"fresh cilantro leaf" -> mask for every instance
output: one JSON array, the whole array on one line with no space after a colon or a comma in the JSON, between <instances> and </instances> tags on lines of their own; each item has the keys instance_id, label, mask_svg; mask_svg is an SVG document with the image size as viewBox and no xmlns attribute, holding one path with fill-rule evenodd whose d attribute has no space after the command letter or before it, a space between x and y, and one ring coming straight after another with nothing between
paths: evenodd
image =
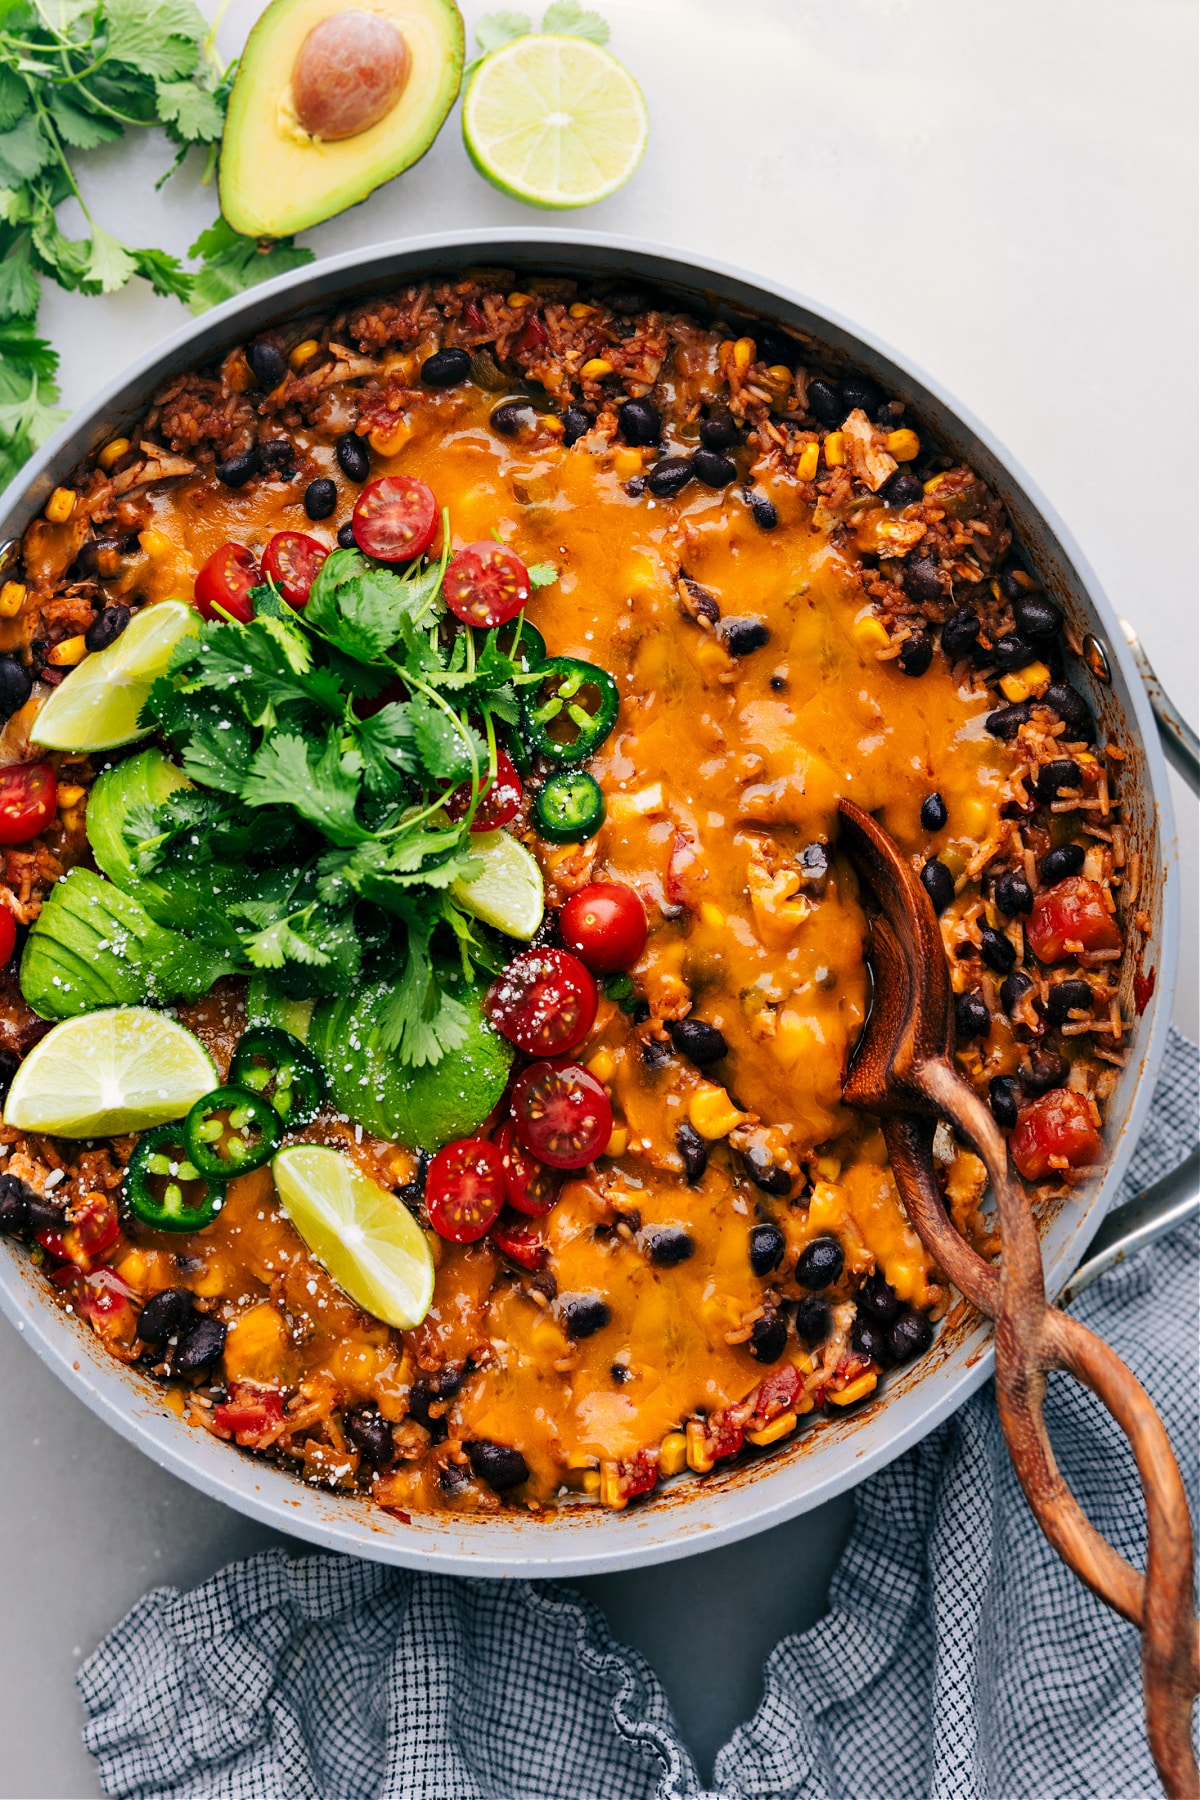
<instances>
[{"instance_id":1,"label":"fresh cilantro leaf","mask_svg":"<svg viewBox=\"0 0 1200 1800\"><path fill-rule=\"evenodd\" d=\"M220 216L211 228L202 233L188 253L190 257L203 259L203 267L193 278L192 311L199 313L263 281L313 261L313 252L295 246L291 237L276 241L252 239L236 233Z\"/></svg>"},{"instance_id":2,"label":"fresh cilantro leaf","mask_svg":"<svg viewBox=\"0 0 1200 1800\"><path fill-rule=\"evenodd\" d=\"M396 798L403 792L409 779L419 773L420 761L415 745L409 705L393 701L373 715L358 722L356 732L359 751L362 757L364 782L369 792L378 798Z\"/></svg>"},{"instance_id":3,"label":"fresh cilantro leaf","mask_svg":"<svg viewBox=\"0 0 1200 1800\"><path fill-rule=\"evenodd\" d=\"M214 95L194 82L186 81L156 83L157 110L161 119L172 126L185 143L210 142L219 138L223 130L224 112Z\"/></svg>"},{"instance_id":4,"label":"fresh cilantro leaf","mask_svg":"<svg viewBox=\"0 0 1200 1800\"><path fill-rule=\"evenodd\" d=\"M319 967L327 965L330 960L329 954L311 934L311 924L314 907L309 907L286 918L281 918L266 924L256 933L242 936L242 944L247 958L256 968L279 969L288 961ZM242 910L249 913L250 907L244 906Z\"/></svg>"},{"instance_id":5,"label":"fresh cilantro leaf","mask_svg":"<svg viewBox=\"0 0 1200 1800\"><path fill-rule=\"evenodd\" d=\"M0 323L0 359L16 363L44 381L52 381L58 369L59 359L58 353L48 341L38 335L33 321L28 318L17 318Z\"/></svg>"},{"instance_id":6,"label":"fresh cilantro leaf","mask_svg":"<svg viewBox=\"0 0 1200 1800\"><path fill-rule=\"evenodd\" d=\"M172 673L155 680L139 718L139 724L158 727L179 752L184 772L201 785L237 794L248 773L254 746L253 734L236 705L226 697L210 692L187 695L181 692Z\"/></svg>"},{"instance_id":7,"label":"fresh cilantro leaf","mask_svg":"<svg viewBox=\"0 0 1200 1800\"><path fill-rule=\"evenodd\" d=\"M578 0L553 0L543 18L541 30L545 33L576 36L598 45L606 44L610 35L609 26L597 12L583 9Z\"/></svg>"},{"instance_id":8,"label":"fresh cilantro leaf","mask_svg":"<svg viewBox=\"0 0 1200 1800\"><path fill-rule=\"evenodd\" d=\"M134 258L114 236L100 226L93 226L93 233L82 278L83 291L90 293L112 292L124 286L137 267Z\"/></svg>"},{"instance_id":9,"label":"fresh cilantro leaf","mask_svg":"<svg viewBox=\"0 0 1200 1800\"><path fill-rule=\"evenodd\" d=\"M390 570L371 565L357 550L337 550L328 557L314 581L304 615L305 625L326 637L346 654L369 663L388 650L428 612L430 601L428 580L402 578Z\"/></svg>"},{"instance_id":10,"label":"fresh cilantro leaf","mask_svg":"<svg viewBox=\"0 0 1200 1800\"><path fill-rule=\"evenodd\" d=\"M409 707L414 741L424 769L433 782L459 783L486 769L488 760L486 745L474 730L451 717L424 695L418 695Z\"/></svg>"},{"instance_id":11,"label":"fresh cilantro leaf","mask_svg":"<svg viewBox=\"0 0 1200 1800\"><path fill-rule=\"evenodd\" d=\"M386 993L375 1016L374 1031L382 1050L396 1054L403 1063L416 1067L434 1064L466 1042L471 1020L466 1008L439 980L430 952L430 941L439 916L426 912L409 920L407 960L403 972Z\"/></svg>"},{"instance_id":12,"label":"fresh cilantro leaf","mask_svg":"<svg viewBox=\"0 0 1200 1800\"><path fill-rule=\"evenodd\" d=\"M0 132L10 130L30 107L31 101L28 87L16 70L0 63Z\"/></svg>"},{"instance_id":13,"label":"fresh cilantro leaf","mask_svg":"<svg viewBox=\"0 0 1200 1800\"><path fill-rule=\"evenodd\" d=\"M38 117L32 112L21 119L16 126L0 135L0 180L17 187L36 176L54 158L53 146Z\"/></svg>"},{"instance_id":14,"label":"fresh cilantro leaf","mask_svg":"<svg viewBox=\"0 0 1200 1800\"><path fill-rule=\"evenodd\" d=\"M527 14L505 10L483 15L476 27L475 39L482 53L486 56L509 42L532 32L532 22Z\"/></svg>"},{"instance_id":15,"label":"fresh cilantro leaf","mask_svg":"<svg viewBox=\"0 0 1200 1800\"><path fill-rule=\"evenodd\" d=\"M45 103L51 119L61 139L74 148L91 149L118 139L122 134L120 125L101 115L85 111L76 106L67 95L53 88L48 95Z\"/></svg>"},{"instance_id":16,"label":"fresh cilantro leaf","mask_svg":"<svg viewBox=\"0 0 1200 1800\"><path fill-rule=\"evenodd\" d=\"M199 635L181 646L183 653L177 666L184 694L211 690L234 699L251 723L273 722L281 710L299 708L308 713L314 706L339 719L345 706L334 678L312 668L308 643L294 622L266 616L245 625L234 623L206 624Z\"/></svg>"},{"instance_id":17,"label":"fresh cilantro leaf","mask_svg":"<svg viewBox=\"0 0 1200 1800\"><path fill-rule=\"evenodd\" d=\"M528 566L528 575L533 588L538 589L552 584L558 580L559 570L551 563L540 563Z\"/></svg>"},{"instance_id":18,"label":"fresh cilantro leaf","mask_svg":"<svg viewBox=\"0 0 1200 1800\"><path fill-rule=\"evenodd\" d=\"M177 298L186 303L190 300L192 291L192 278L177 258L165 251L153 248L135 248L130 251L137 273L147 280L157 295Z\"/></svg>"},{"instance_id":19,"label":"fresh cilantro leaf","mask_svg":"<svg viewBox=\"0 0 1200 1800\"><path fill-rule=\"evenodd\" d=\"M40 296L40 289L30 261L30 235L23 231L0 263L0 318L24 317L35 313Z\"/></svg>"},{"instance_id":20,"label":"fresh cilantro leaf","mask_svg":"<svg viewBox=\"0 0 1200 1800\"><path fill-rule=\"evenodd\" d=\"M243 801L253 807L287 805L319 829L334 843L345 847L365 840L369 835L356 817L356 806L361 784L361 759L343 751L339 732L331 732L317 755L306 740L289 732L274 732L259 748L240 790Z\"/></svg>"},{"instance_id":21,"label":"fresh cilantro leaf","mask_svg":"<svg viewBox=\"0 0 1200 1800\"><path fill-rule=\"evenodd\" d=\"M36 374L31 377L27 391L22 395L0 404L0 436L18 440L24 439L33 447L45 440L67 416L64 409L46 405L41 396L39 380Z\"/></svg>"},{"instance_id":22,"label":"fresh cilantro leaf","mask_svg":"<svg viewBox=\"0 0 1200 1800\"><path fill-rule=\"evenodd\" d=\"M107 24L107 53L111 59L129 64L143 74L162 81L191 74L197 66L200 44L207 30L206 22L189 0L108 0L104 10Z\"/></svg>"}]
</instances>

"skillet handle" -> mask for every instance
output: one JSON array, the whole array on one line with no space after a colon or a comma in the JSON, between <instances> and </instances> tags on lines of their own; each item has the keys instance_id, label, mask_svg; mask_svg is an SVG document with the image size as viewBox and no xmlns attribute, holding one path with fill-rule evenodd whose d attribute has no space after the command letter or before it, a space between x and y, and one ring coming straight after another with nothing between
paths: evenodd
<instances>
[{"instance_id":1,"label":"skillet handle","mask_svg":"<svg viewBox=\"0 0 1200 1800\"><path fill-rule=\"evenodd\" d=\"M1200 794L1200 738L1165 691L1133 627L1123 618L1120 623L1128 641L1155 715L1163 748L1168 760L1188 783L1194 794Z\"/></svg>"}]
</instances>

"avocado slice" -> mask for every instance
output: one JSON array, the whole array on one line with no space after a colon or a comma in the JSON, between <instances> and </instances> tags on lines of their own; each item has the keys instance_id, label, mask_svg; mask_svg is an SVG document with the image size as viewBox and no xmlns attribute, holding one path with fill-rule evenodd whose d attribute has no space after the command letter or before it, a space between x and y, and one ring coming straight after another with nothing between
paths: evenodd
<instances>
[{"instance_id":1,"label":"avocado slice","mask_svg":"<svg viewBox=\"0 0 1200 1800\"><path fill-rule=\"evenodd\" d=\"M355 204L415 162L430 148L459 91L464 57L464 24L454 0L366 0L361 8L349 0L272 0L252 30L239 64L229 103L220 164L219 186L223 215L236 232L275 239L300 231Z\"/></svg>"}]
</instances>

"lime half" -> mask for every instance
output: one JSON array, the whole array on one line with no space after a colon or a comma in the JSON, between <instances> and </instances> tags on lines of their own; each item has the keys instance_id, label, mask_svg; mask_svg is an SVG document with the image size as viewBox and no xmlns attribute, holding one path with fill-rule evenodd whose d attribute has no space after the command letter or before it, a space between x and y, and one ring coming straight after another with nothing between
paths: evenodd
<instances>
[{"instance_id":1,"label":"lime half","mask_svg":"<svg viewBox=\"0 0 1200 1800\"><path fill-rule=\"evenodd\" d=\"M71 1138L102 1136L142 1130L183 1117L195 1102L218 1085L217 1072L205 1048L190 1031L165 1015L142 1006L100 1010L61 1022L39 1041L17 1070L4 1107L5 1125Z\"/></svg>"},{"instance_id":2,"label":"lime half","mask_svg":"<svg viewBox=\"0 0 1200 1800\"><path fill-rule=\"evenodd\" d=\"M582 38L549 34L522 36L485 58L469 84L463 106L464 144L478 171L503 192L532 205L557 209L584 206L609 196L627 180L641 159L647 143L649 122L645 101L634 78L612 54Z\"/></svg>"},{"instance_id":3,"label":"lime half","mask_svg":"<svg viewBox=\"0 0 1200 1800\"><path fill-rule=\"evenodd\" d=\"M357 1305L396 1329L412 1329L425 1317L433 1296L435 1267L427 1238L403 1202L369 1178L340 1151L310 1142L283 1148L272 1161L272 1174L286 1214L315 1257Z\"/></svg>"},{"instance_id":4,"label":"lime half","mask_svg":"<svg viewBox=\"0 0 1200 1800\"><path fill-rule=\"evenodd\" d=\"M480 872L470 880L459 880L451 886L452 897L464 910L511 937L528 941L538 929L544 915L544 891L541 872L535 858L518 840L502 829L472 837L471 853L482 865Z\"/></svg>"},{"instance_id":5,"label":"lime half","mask_svg":"<svg viewBox=\"0 0 1200 1800\"><path fill-rule=\"evenodd\" d=\"M154 681L166 672L172 653L182 638L199 630L200 618L191 606L177 599L148 606L132 618L124 633L105 649L86 656L51 694L37 715L30 737L34 744L60 751L102 751L152 735L153 727L139 727L137 720Z\"/></svg>"}]
</instances>

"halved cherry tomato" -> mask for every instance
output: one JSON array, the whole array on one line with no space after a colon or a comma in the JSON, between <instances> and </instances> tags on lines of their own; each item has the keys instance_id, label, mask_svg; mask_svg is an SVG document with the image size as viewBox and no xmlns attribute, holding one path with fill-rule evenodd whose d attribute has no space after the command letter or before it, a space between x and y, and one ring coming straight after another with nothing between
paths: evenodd
<instances>
[{"instance_id":1,"label":"halved cherry tomato","mask_svg":"<svg viewBox=\"0 0 1200 1800\"><path fill-rule=\"evenodd\" d=\"M254 615L254 609L248 598L249 591L261 583L261 573L256 559L246 547L235 542L228 542L220 547L202 568L196 578L194 589L195 606L205 619L213 621L228 615L239 622L248 623Z\"/></svg>"},{"instance_id":2,"label":"halved cherry tomato","mask_svg":"<svg viewBox=\"0 0 1200 1800\"><path fill-rule=\"evenodd\" d=\"M518 1078L513 1088L511 1106L517 1137L526 1148L551 1167L565 1170L583 1167L602 1153L612 1134L613 1118L610 1102L602 1085L584 1067L543 1061L532 1064Z\"/></svg>"},{"instance_id":3,"label":"halved cherry tomato","mask_svg":"<svg viewBox=\"0 0 1200 1800\"><path fill-rule=\"evenodd\" d=\"M558 1197L562 1184L562 1175L540 1163L517 1141L513 1121L507 1118L496 1133L496 1143L502 1154L507 1196L510 1205L520 1213L533 1217L543 1216L550 1211Z\"/></svg>"},{"instance_id":4,"label":"halved cherry tomato","mask_svg":"<svg viewBox=\"0 0 1200 1800\"><path fill-rule=\"evenodd\" d=\"M498 627L513 618L527 603L531 592L527 566L515 553L492 540L470 544L454 556L447 567L443 590L448 607L463 623L482 628Z\"/></svg>"},{"instance_id":5,"label":"halved cherry tomato","mask_svg":"<svg viewBox=\"0 0 1200 1800\"><path fill-rule=\"evenodd\" d=\"M16 921L6 907L0 907L0 968L6 966L11 958L16 945Z\"/></svg>"},{"instance_id":6,"label":"halved cherry tomato","mask_svg":"<svg viewBox=\"0 0 1200 1800\"><path fill-rule=\"evenodd\" d=\"M623 883L593 883L574 893L562 908L559 917L559 927L564 943L596 974L608 974L627 970L636 963L647 942L647 921L643 904L634 890Z\"/></svg>"},{"instance_id":7,"label":"halved cherry tomato","mask_svg":"<svg viewBox=\"0 0 1200 1800\"><path fill-rule=\"evenodd\" d=\"M511 1213L503 1213L490 1232L491 1240L506 1258L523 1268L533 1273L545 1265L549 1253L548 1248L539 1230L529 1222Z\"/></svg>"},{"instance_id":8,"label":"halved cherry tomato","mask_svg":"<svg viewBox=\"0 0 1200 1800\"><path fill-rule=\"evenodd\" d=\"M352 528L359 549L378 560L389 562L407 561L423 555L429 548L437 532L439 515L436 498L426 483L408 475L392 475L373 481L363 488L353 509Z\"/></svg>"},{"instance_id":9,"label":"halved cherry tomato","mask_svg":"<svg viewBox=\"0 0 1200 1800\"><path fill-rule=\"evenodd\" d=\"M1082 1096L1068 1089L1055 1089L1021 1109L1008 1142L1016 1168L1027 1180L1037 1180L1053 1172L1052 1158L1060 1159L1070 1168L1092 1166L1103 1160L1104 1144L1093 1123L1090 1109Z\"/></svg>"},{"instance_id":10,"label":"halved cherry tomato","mask_svg":"<svg viewBox=\"0 0 1200 1800\"><path fill-rule=\"evenodd\" d=\"M272 580L288 604L296 608L303 608L307 603L312 586L320 569L330 553L327 547L311 536L300 532L284 531L274 535L267 544L262 561L262 575Z\"/></svg>"},{"instance_id":11,"label":"halved cherry tomato","mask_svg":"<svg viewBox=\"0 0 1200 1800\"><path fill-rule=\"evenodd\" d=\"M57 783L53 765L47 762L13 765L0 769L0 845L9 846L23 844L43 831L54 817L57 809Z\"/></svg>"},{"instance_id":12,"label":"halved cherry tomato","mask_svg":"<svg viewBox=\"0 0 1200 1800\"><path fill-rule=\"evenodd\" d=\"M530 950L516 957L489 988L484 1007L495 1028L530 1056L545 1057L573 1051L589 1033L597 1012L598 998L596 982L579 958L558 949Z\"/></svg>"},{"instance_id":13,"label":"halved cherry tomato","mask_svg":"<svg viewBox=\"0 0 1200 1800\"><path fill-rule=\"evenodd\" d=\"M278 1390L260 1387L252 1383L239 1381L232 1383L229 1402L213 1407L213 1420L218 1429L230 1432L238 1444L247 1447L261 1447L276 1435L283 1418L283 1399Z\"/></svg>"},{"instance_id":14,"label":"halved cherry tomato","mask_svg":"<svg viewBox=\"0 0 1200 1800\"><path fill-rule=\"evenodd\" d=\"M69 1262L85 1272L91 1269L95 1261L111 1248L119 1236L120 1224L116 1205L108 1195L97 1194L88 1195L73 1220L61 1229L46 1227L34 1233L37 1242L52 1256L64 1262Z\"/></svg>"},{"instance_id":15,"label":"halved cherry tomato","mask_svg":"<svg viewBox=\"0 0 1200 1800\"><path fill-rule=\"evenodd\" d=\"M1037 894L1025 932L1035 953L1043 963L1052 964L1076 953L1072 945L1087 951L1117 949L1122 941L1115 918L1105 903L1105 889L1097 882L1076 876L1068 878Z\"/></svg>"},{"instance_id":16,"label":"halved cherry tomato","mask_svg":"<svg viewBox=\"0 0 1200 1800\"><path fill-rule=\"evenodd\" d=\"M503 750L498 749L496 755L496 776L482 787L470 831L475 833L499 829L508 824L517 814L523 795L523 784L511 760ZM455 789L445 803L445 811L456 823L465 816L470 804L471 786L468 781Z\"/></svg>"},{"instance_id":17,"label":"halved cherry tomato","mask_svg":"<svg viewBox=\"0 0 1200 1800\"><path fill-rule=\"evenodd\" d=\"M78 1316L88 1321L101 1336L131 1343L136 1336L137 1315L133 1290L110 1268L101 1268L87 1275L73 1265L66 1265L52 1273L51 1281L63 1291Z\"/></svg>"},{"instance_id":18,"label":"halved cherry tomato","mask_svg":"<svg viewBox=\"0 0 1200 1800\"><path fill-rule=\"evenodd\" d=\"M467 1138L448 1144L431 1159L427 1172L425 1198L429 1221L438 1234L452 1242L469 1243L483 1238L499 1215L506 1195L502 1157L499 1148L488 1140Z\"/></svg>"}]
</instances>

